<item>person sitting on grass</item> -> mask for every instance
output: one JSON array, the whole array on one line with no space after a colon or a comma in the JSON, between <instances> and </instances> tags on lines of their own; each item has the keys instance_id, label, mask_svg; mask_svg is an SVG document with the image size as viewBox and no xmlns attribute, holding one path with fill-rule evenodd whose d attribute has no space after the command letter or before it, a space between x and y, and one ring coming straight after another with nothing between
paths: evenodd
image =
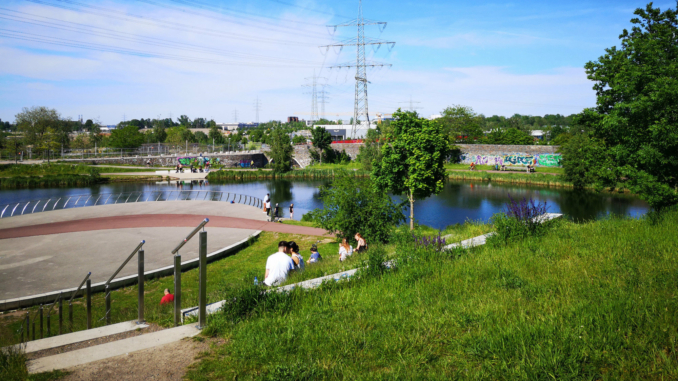
<instances>
[{"instance_id":1,"label":"person sitting on grass","mask_svg":"<svg viewBox=\"0 0 678 381\"><path fill-rule=\"evenodd\" d=\"M311 253L309 260L309 263L316 263L322 260L322 258L317 249L317 245L315 244L313 244L310 249Z\"/></svg>"},{"instance_id":2,"label":"person sitting on grass","mask_svg":"<svg viewBox=\"0 0 678 381\"><path fill-rule=\"evenodd\" d=\"M295 270L303 271L305 268L304 258L299 254L300 249L296 242L292 241L288 243L289 253L291 254L291 258L293 261L295 266Z\"/></svg>"},{"instance_id":3,"label":"person sitting on grass","mask_svg":"<svg viewBox=\"0 0 678 381\"><path fill-rule=\"evenodd\" d=\"M475 164L473 161L470 165L470 170L475 170Z\"/></svg>"},{"instance_id":4,"label":"person sitting on grass","mask_svg":"<svg viewBox=\"0 0 678 381\"><path fill-rule=\"evenodd\" d=\"M354 237L357 242L357 246L355 250L357 252L363 252L367 250L367 244L365 240L360 233L356 233L355 237Z\"/></svg>"},{"instance_id":5,"label":"person sitting on grass","mask_svg":"<svg viewBox=\"0 0 678 381\"><path fill-rule=\"evenodd\" d=\"M346 260L347 258L353 254L353 250L352 246L349 245L347 239L343 237L339 250L339 260L342 261Z\"/></svg>"},{"instance_id":6,"label":"person sitting on grass","mask_svg":"<svg viewBox=\"0 0 678 381\"><path fill-rule=\"evenodd\" d=\"M169 289L166 288L164 291L164 295L161 300L160 303L161 305L174 303L173 302L174 300L174 295L171 294L169 290Z\"/></svg>"},{"instance_id":7,"label":"person sitting on grass","mask_svg":"<svg viewBox=\"0 0 678 381\"><path fill-rule=\"evenodd\" d=\"M293 260L287 255L288 247L288 243L285 241L280 241L278 247L278 252L271 255L267 258L264 284L268 286L274 286L283 283L286 279L289 272L295 268Z\"/></svg>"}]
</instances>

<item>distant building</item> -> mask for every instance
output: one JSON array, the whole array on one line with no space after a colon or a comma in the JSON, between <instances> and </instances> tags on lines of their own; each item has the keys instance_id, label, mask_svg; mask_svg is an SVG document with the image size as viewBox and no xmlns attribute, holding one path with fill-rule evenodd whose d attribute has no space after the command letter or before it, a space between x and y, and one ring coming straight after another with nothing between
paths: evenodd
<instances>
[{"instance_id":1,"label":"distant building","mask_svg":"<svg viewBox=\"0 0 678 381\"><path fill-rule=\"evenodd\" d=\"M543 130L532 130L531 133L531 135L534 139L543 140L546 134Z\"/></svg>"},{"instance_id":2,"label":"distant building","mask_svg":"<svg viewBox=\"0 0 678 381\"><path fill-rule=\"evenodd\" d=\"M102 133L111 132L111 131L116 129L116 125L107 125L105 126L99 126Z\"/></svg>"},{"instance_id":3,"label":"distant building","mask_svg":"<svg viewBox=\"0 0 678 381\"><path fill-rule=\"evenodd\" d=\"M217 123L217 127L220 128L225 131L231 131L249 129L257 127L260 123L249 122L251 123Z\"/></svg>"},{"instance_id":4,"label":"distant building","mask_svg":"<svg viewBox=\"0 0 678 381\"><path fill-rule=\"evenodd\" d=\"M441 114L440 114L434 114L432 115L427 119L432 120L438 119L443 117L442 116Z\"/></svg>"},{"instance_id":5,"label":"distant building","mask_svg":"<svg viewBox=\"0 0 678 381\"><path fill-rule=\"evenodd\" d=\"M287 118L287 122L290 123L295 122L299 122L299 118L295 116L291 116Z\"/></svg>"}]
</instances>

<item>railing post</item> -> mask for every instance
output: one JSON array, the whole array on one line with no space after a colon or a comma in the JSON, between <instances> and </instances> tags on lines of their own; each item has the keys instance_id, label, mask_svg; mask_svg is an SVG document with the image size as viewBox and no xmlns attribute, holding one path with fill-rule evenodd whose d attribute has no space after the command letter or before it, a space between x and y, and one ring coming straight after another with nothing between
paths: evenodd
<instances>
[{"instance_id":1,"label":"railing post","mask_svg":"<svg viewBox=\"0 0 678 381\"><path fill-rule=\"evenodd\" d=\"M29 339L30 327L30 313L28 310L26 313L25 323L26 341L30 340Z\"/></svg>"},{"instance_id":2,"label":"railing post","mask_svg":"<svg viewBox=\"0 0 678 381\"><path fill-rule=\"evenodd\" d=\"M40 339L42 339L44 337L43 332L43 308L42 304L39 308L39 325Z\"/></svg>"},{"instance_id":3,"label":"railing post","mask_svg":"<svg viewBox=\"0 0 678 381\"><path fill-rule=\"evenodd\" d=\"M71 332L73 331L73 306L71 302L69 302L69 328L68 326L69 332Z\"/></svg>"},{"instance_id":4,"label":"railing post","mask_svg":"<svg viewBox=\"0 0 678 381\"><path fill-rule=\"evenodd\" d=\"M91 279L87 279L86 286L86 301L87 323L87 329L91 329L92 325L91 312Z\"/></svg>"},{"instance_id":5,"label":"railing post","mask_svg":"<svg viewBox=\"0 0 678 381\"><path fill-rule=\"evenodd\" d=\"M206 309L207 299L206 294L207 272L207 231L203 231L199 233L199 306L199 317L198 328L201 329L206 326Z\"/></svg>"},{"instance_id":6,"label":"railing post","mask_svg":"<svg viewBox=\"0 0 678 381\"><path fill-rule=\"evenodd\" d=\"M109 285L106 285L105 290L105 323L106 325L110 325L110 313L111 305L110 290Z\"/></svg>"},{"instance_id":7,"label":"railing post","mask_svg":"<svg viewBox=\"0 0 678 381\"><path fill-rule=\"evenodd\" d=\"M144 274L144 249L138 251L137 256L138 254L138 319L137 324L142 324L145 322L144 315L144 281L145 283Z\"/></svg>"},{"instance_id":8,"label":"railing post","mask_svg":"<svg viewBox=\"0 0 678 381\"><path fill-rule=\"evenodd\" d=\"M49 310L46 317L47 331L47 337L50 337L51 335L51 314Z\"/></svg>"},{"instance_id":9,"label":"railing post","mask_svg":"<svg viewBox=\"0 0 678 381\"><path fill-rule=\"evenodd\" d=\"M35 333L36 325L35 321L33 321L32 326L32 340L35 340Z\"/></svg>"},{"instance_id":10,"label":"railing post","mask_svg":"<svg viewBox=\"0 0 678 381\"><path fill-rule=\"evenodd\" d=\"M58 315L59 319L59 335L63 334L62 333L63 323L63 299L59 299L59 311Z\"/></svg>"},{"instance_id":11,"label":"railing post","mask_svg":"<svg viewBox=\"0 0 678 381\"><path fill-rule=\"evenodd\" d=\"M181 299L181 256L178 252L174 257L174 325L178 326L180 321Z\"/></svg>"}]
</instances>

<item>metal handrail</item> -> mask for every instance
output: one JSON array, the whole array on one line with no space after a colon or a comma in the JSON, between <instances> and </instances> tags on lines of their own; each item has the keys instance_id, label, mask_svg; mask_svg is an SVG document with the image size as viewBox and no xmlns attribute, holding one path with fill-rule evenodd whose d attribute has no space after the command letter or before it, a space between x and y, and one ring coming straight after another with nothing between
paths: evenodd
<instances>
[{"instance_id":1,"label":"metal handrail","mask_svg":"<svg viewBox=\"0 0 678 381\"><path fill-rule=\"evenodd\" d=\"M172 254L176 254L179 250L182 247L202 228L209 222L209 218L205 218L183 241L172 251Z\"/></svg>"},{"instance_id":2,"label":"metal handrail","mask_svg":"<svg viewBox=\"0 0 678 381\"><path fill-rule=\"evenodd\" d=\"M70 304L87 280L91 276L91 272L88 272L88 273L79 286L73 293L71 297L68 302Z\"/></svg>"},{"instance_id":3,"label":"metal handrail","mask_svg":"<svg viewBox=\"0 0 678 381\"><path fill-rule=\"evenodd\" d=\"M57 198L54 202L52 198L17 202L8 204L0 205L0 218L6 218L19 215L39 213L52 210L76 208L101 205L116 204L125 195L124 204L131 199L130 203L142 202L183 201L223 201L230 202L231 200L237 203L259 207L263 205L263 200L248 195L232 194L224 191L198 190L159 190L157 191L146 191L81 195L77 195L65 196L66 200L63 204L59 204L62 197ZM79 205L79 200L87 195L86 201ZM68 202L75 197L77 202L72 203ZM92 204L87 204L90 199L94 200ZM138 194L136 199L132 198L133 194ZM53 202L52 208L48 207L50 202ZM31 208L28 208L31 204L35 205ZM42 208L38 207L42 203Z\"/></svg>"},{"instance_id":4,"label":"metal handrail","mask_svg":"<svg viewBox=\"0 0 678 381\"><path fill-rule=\"evenodd\" d=\"M122 264L107 281L105 284L105 287L108 287L110 283L124 267L132 258L142 247L145 243L145 240L142 240L138 245Z\"/></svg>"}]
</instances>

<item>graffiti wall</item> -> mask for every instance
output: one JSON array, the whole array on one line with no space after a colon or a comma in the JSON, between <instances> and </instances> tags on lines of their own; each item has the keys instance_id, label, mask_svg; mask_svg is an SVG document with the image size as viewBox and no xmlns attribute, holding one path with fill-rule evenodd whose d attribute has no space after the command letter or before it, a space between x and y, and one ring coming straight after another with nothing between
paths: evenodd
<instances>
[{"instance_id":1,"label":"graffiti wall","mask_svg":"<svg viewBox=\"0 0 678 381\"><path fill-rule=\"evenodd\" d=\"M207 157L200 156L196 157L179 157L178 160L179 163L185 166L190 166L191 164L197 167L201 165L205 166L204 165L209 162L210 165L212 166L220 162L219 158L215 157L211 158Z\"/></svg>"},{"instance_id":2,"label":"graffiti wall","mask_svg":"<svg viewBox=\"0 0 678 381\"><path fill-rule=\"evenodd\" d=\"M524 166L529 165L548 167L560 167L561 155L556 153L558 146L515 146L493 145L459 145L462 151L461 162L465 164L488 165Z\"/></svg>"}]
</instances>

